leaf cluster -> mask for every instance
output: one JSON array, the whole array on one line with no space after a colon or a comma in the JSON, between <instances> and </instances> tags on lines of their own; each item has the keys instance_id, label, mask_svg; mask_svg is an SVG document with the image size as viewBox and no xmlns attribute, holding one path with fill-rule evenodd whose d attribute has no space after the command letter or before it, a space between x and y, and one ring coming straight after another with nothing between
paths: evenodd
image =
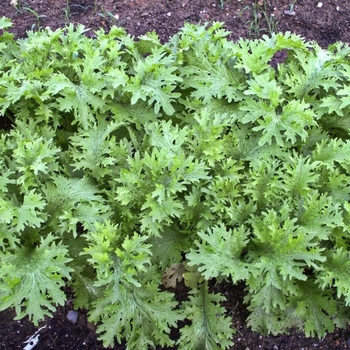
<instances>
[{"instance_id":1,"label":"leaf cluster","mask_svg":"<svg viewBox=\"0 0 350 350\"><path fill-rule=\"evenodd\" d=\"M65 302L63 287L68 284L75 291L75 307L90 309L90 320L98 323L98 332L106 347L126 340L128 349L142 349L176 345L178 349L229 349L232 345L232 319L225 307L225 298L213 292L211 285L225 280L235 288L240 281L246 285L245 301L250 312L248 323L256 332L276 334L296 329L321 337L336 327L345 327L349 315L350 193L350 153L349 47L338 43L325 50L290 33L277 34L257 40L228 41L222 23L214 23L211 27L187 24L164 45L153 32L134 40L121 28L113 27L110 32L96 31L94 39L86 37L84 26L29 32L26 39L15 40L7 30L10 24L4 17L0 22L0 117L10 120L11 128L0 133L0 311L14 306L18 319L27 315L36 324ZM175 300L176 287L183 282L190 290L186 299L180 303ZM279 51L284 51L288 57L275 67L271 62ZM170 336L172 328L179 328L179 340L173 340Z\"/></svg>"}]
</instances>

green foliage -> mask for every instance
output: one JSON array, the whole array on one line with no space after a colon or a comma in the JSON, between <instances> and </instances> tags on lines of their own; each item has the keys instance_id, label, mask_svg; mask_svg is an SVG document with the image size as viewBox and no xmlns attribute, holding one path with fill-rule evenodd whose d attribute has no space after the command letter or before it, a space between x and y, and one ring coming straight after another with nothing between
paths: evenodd
<instances>
[{"instance_id":1,"label":"green foliage","mask_svg":"<svg viewBox=\"0 0 350 350\"><path fill-rule=\"evenodd\" d=\"M186 318L191 321L191 325L187 325L181 329L181 335L177 343L178 345L178 349L201 349L212 350L227 349L234 344L225 335L233 331L230 328L230 321L229 317L225 316L225 309L218 304L226 299L218 294L209 293L207 284L203 283L198 290L194 289L190 294L189 300L182 305Z\"/></svg>"},{"instance_id":2,"label":"green foliage","mask_svg":"<svg viewBox=\"0 0 350 350\"><path fill-rule=\"evenodd\" d=\"M101 339L106 347L126 340L128 349L145 349L159 346L176 346L180 349L229 349L234 331L231 319L224 308L225 299L208 287L217 283L246 284L245 299L249 312L248 322L254 331L276 334L296 329L321 337L336 327L345 327L350 305L349 270L350 234L350 171L349 48L339 43L325 50L290 33L272 35L259 40L241 40L236 43L226 40L227 33L219 22L209 27L186 24L168 43L162 44L154 32L135 40L121 28L113 27L109 33L99 30L93 40L85 36L86 29L82 26L28 33L28 37L17 41L7 32L10 22L3 17L0 21L0 117L8 120L12 126L0 133L0 311L14 306L18 319L27 315L36 324L65 302L64 285L72 287L75 293L75 308L88 308L91 321L96 322ZM184 283L190 290L179 304L175 298L178 283ZM287 53L286 60L273 67L271 61L281 49ZM174 340L169 336L173 328L179 328L179 340Z\"/></svg>"},{"instance_id":3,"label":"green foliage","mask_svg":"<svg viewBox=\"0 0 350 350\"><path fill-rule=\"evenodd\" d=\"M70 272L73 270L67 266L71 259L67 257L67 249L60 243L56 244L54 235L49 234L46 238L42 238L39 246L31 248L24 247L18 247L12 252L1 253L0 257L2 263L0 269L1 278L0 289L0 310L4 310L10 307L15 307L17 315L16 318L19 319L27 315L37 325L39 320L43 319L45 315L52 316L52 312L56 308L52 305L64 305L65 301L65 295L62 289L65 283L64 278L70 278Z\"/></svg>"},{"instance_id":4,"label":"green foliage","mask_svg":"<svg viewBox=\"0 0 350 350\"><path fill-rule=\"evenodd\" d=\"M176 304L171 293L160 291L155 279L150 283L150 276L154 277L157 273L151 265L151 244L144 243L148 237L139 235L135 233L130 238L126 237L120 245L120 238L121 234L117 227L107 222L105 225L98 225L95 233L86 235L90 245L84 252L92 257L88 259L96 270L96 285L103 287L104 294L93 303L94 310L91 314L91 320L102 322L98 328L105 346L113 345L115 335L120 343L122 338L128 338L128 349L146 348L155 344L170 345L174 344L168 337L171 327L175 327L178 320L183 318L179 310L175 310Z\"/></svg>"},{"instance_id":5,"label":"green foliage","mask_svg":"<svg viewBox=\"0 0 350 350\"><path fill-rule=\"evenodd\" d=\"M187 254L187 258L189 259L189 265L199 265L198 269L206 280L213 278L231 277L232 281L246 280L250 275L245 262L241 260L242 252L248 241L247 239L249 232L244 231L243 227L227 232L224 225L214 227L211 232L206 233L202 231L198 232L198 235L202 242L197 241L193 242L198 246L198 249Z\"/></svg>"}]
</instances>

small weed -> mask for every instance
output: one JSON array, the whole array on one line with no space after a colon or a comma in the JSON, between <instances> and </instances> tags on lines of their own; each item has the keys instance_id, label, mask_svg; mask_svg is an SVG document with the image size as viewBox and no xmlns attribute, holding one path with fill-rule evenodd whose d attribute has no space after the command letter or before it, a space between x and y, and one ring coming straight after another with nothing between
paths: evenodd
<instances>
[{"instance_id":1,"label":"small weed","mask_svg":"<svg viewBox=\"0 0 350 350\"><path fill-rule=\"evenodd\" d=\"M69 0L66 0L66 5L64 9L63 10L66 23L68 23L70 20L70 15L71 17L70 11L70 7Z\"/></svg>"},{"instance_id":2,"label":"small weed","mask_svg":"<svg viewBox=\"0 0 350 350\"><path fill-rule=\"evenodd\" d=\"M253 19L246 22L249 26L248 31L248 35L255 37L260 37L262 33L267 33L271 34L277 32L278 27L278 23L274 16L267 13L267 5L266 0L258 0L260 1L255 0L253 6L245 6L241 11L241 16L244 11L248 11L252 12ZM293 5L297 1L298 0L294 0Z\"/></svg>"},{"instance_id":3,"label":"small weed","mask_svg":"<svg viewBox=\"0 0 350 350\"><path fill-rule=\"evenodd\" d=\"M121 19L120 19L118 14L114 14L111 12L105 9L103 5L97 5L96 3L94 14L99 16L105 21L108 26L114 26L112 25L121 26L125 23L125 20Z\"/></svg>"},{"instance_id":4,"label":"small weed","mask_svg":"<svg viewBox=\"0 0 350 350\"><path fill-rule=\"evenodd\" d=\"M109 11L106 11L104 7L102 5L101 7L101 12L98 12L98 15L108 22L110 24L116 24L116 23L118 19L114 14Z\"/></svg>"},{"instance_id":5,"label":"small weed","mask_svg":"<svg viewBox=\"0 0 350 350\"><path fill-rule=\"evenodd\" d=\"M66 24L70 23L71 19L71 15L72 16L76 13L71 10L74 9L74 8L82 10L82 12L83 12L87 11L90 7L94 7L91 5L84 6L77 4L70 4L70 0L65 0L65 7L63 10Z\"/></svg>"},{"instance_id":6,"label":"small weed","mask_svg":"<svg viewBox=\"0 0 350 350\"><path fill-rule=\"evenodd\" d=\"M228 0L220 0L220 9L223 10L226 2Z\"/></svg>"},{"instance_id":7,"label":"small weed","mask_svg":"<svg viewBox=\"0 0 350 350\"><path fill-rule=\"evenodd\" d=\"M290 7L289 11L293 11L294 9L294 7L296 3L298 0L294 0L290 5Z\"/></svg>"},{"instance_id":8,"label":"small weed","mask_svg":"<svg viewBox=\"0 0 350 350\"><path fill-rule=\"evenodd\" d=\"M45 15L40 15L33 9L32 9L26 1L18 0L11 0L10 4L16 9L16 11L22 14L26 12L28 12L35 16L37 22L32 25L32 28L33 30L36 25L39 29L40 27L40 19L46 17Z\"/></svg>"}]
</instances>

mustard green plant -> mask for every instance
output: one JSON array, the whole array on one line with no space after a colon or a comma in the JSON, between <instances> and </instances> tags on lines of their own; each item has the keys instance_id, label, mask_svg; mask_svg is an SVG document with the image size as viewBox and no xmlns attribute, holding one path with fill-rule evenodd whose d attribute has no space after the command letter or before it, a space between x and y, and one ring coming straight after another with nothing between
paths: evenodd
<instances>
[{"instance_id":1,"label":"mustard green plant","mask_svg":"<svg viewBox=\"0 0 350 350\"><path fill-rule=\"evenodd\" d=\"M96 31L94 40L86 36L87 29L82 25L28 32L28 37L17 41L7 30L10 21L0 18L0 118L11 118L12 130L0 130L0 311L13 307L17 319L27 317L36 324L52 316L58 306L66 303L65 286L74 291L74 307L87 309L105 348L125 341L128 350L175 346L179 350L197 349L215 350L232 348L235 331L231 311L225 309L225 296L214 292L213 284L225 281L234 289L244 282L249 327L264 335L302 331L308 336L323 337L337 327L345 329L350 319L350 47L339 42L326 50L291 33L278 33L255 40L228 41L222 22L210 26L187 24L164 45L155 33L144 34L136 40L120 27ZM270 65L272 57L281 50L288 51L288 56L276 69ZM185 283L189 292L179 303L174 294L179 283ZM180 336L175 340L170 336L176 327Z\"/></svg>"}]
</instances>

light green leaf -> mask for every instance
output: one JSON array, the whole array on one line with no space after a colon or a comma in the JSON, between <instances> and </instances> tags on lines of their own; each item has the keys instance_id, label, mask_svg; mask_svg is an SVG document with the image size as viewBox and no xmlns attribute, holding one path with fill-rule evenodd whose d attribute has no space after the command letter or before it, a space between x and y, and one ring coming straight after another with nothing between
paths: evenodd
<instances>
[{"instance_id":1,"label":"light green leaf","mask_svg":"<svg viewBox=\"0 0 350 350\"><path fill-rule=\"evenodd\" d=\"M55 305L63 305L65 301L65 295L62 288L65 284L64 279L70 279L70 272L72 271L67 265L71 259L67 258L67 249L60 243L57 244L54 242L57 238L50 234L46 238L42 238L39 246L31 249L23 247L10 252L0 253L2 263L0 267L0 311L4 310L10 307L14 307L17 314L16 319L20 319L28 315L30 320L36 325L38 325L38 321L43 320L45 316L52 316L52 312L55 311Z\"/></svg>"},{"instance_id":2,"label":"light green leaf","mask_svg":"<svg viewBox=\"0 0 350 350\"><path fill-rule=\"evenodd\" d=\"M350 306L350 286L348 282L350 277L350 254L342 248L338 248L336 249L328 250L326 254L327 260L323 265L321 270L317 276L317 280L323 290L330 287L335 287L337 294L337 298L341 298L344 297L346 306Z\"/></svg>"},{"instance_id":3,"label":"light green leaf","mask_svg":"<svg viewBox=\"0 0 350 350\"><path fill-rule=\"evenodd\" d=\"M3 29L8 28L12 26L12 22L7 18L5 17L1 17L0 20L0 29Z\"/></svg>"},{"instance_id":4,"label":"light green leaf","mask_svg":"<svg viewBox=\"0 0 350 350\"><path fill-rule=\"evenodd\" d=\"M225 316L225 309L219 304L226 299L218 294L209 293L207 284L203 283L199 288L191 291L189 300L184 302L182 306L182 310L185 314L186 318L191 321L191 324L184 326L181 330L181 335L177 343L179 350L191 349L200 350L213 350L228 349L233 345L232 338L234 331L230 326L231 322L230 318Z\"/></svg>"},{"instance_id":5,"label":"light green leaf","mask_svg":"<svg viewBox=\"0 0 350 350\"><path fill-rule=\"evenodd\" d=\"M46 207L46 203L41 195L36 193L33 189L24 195L23 202L20 206L15 209L13 214L14 216L11 224L16 230L20 231L27 227L34 227L39 228L44 221L46 217L46 213L43 213L43 209Z\"/></svg>"},{"instance_id":6,"label":"light green leaf","mask_svg":"<svg viewBox=\"0 0 350 350\"><path fill-rule=\"evenodd\" d=\"M196 249L192 249L186 256L189 261L189 266L198 265L198 269L207 280L214 278L219 278L223 276L232 278L233 284L241 280L245 280L250 276L248 266L241 257L242 252L248 242L248 231L242 226L237 229L229 230L222 224L209 229L207 232L201 231L197 233L201 240L202 241L195 240Z\"/></svg>"}]
</instances>

